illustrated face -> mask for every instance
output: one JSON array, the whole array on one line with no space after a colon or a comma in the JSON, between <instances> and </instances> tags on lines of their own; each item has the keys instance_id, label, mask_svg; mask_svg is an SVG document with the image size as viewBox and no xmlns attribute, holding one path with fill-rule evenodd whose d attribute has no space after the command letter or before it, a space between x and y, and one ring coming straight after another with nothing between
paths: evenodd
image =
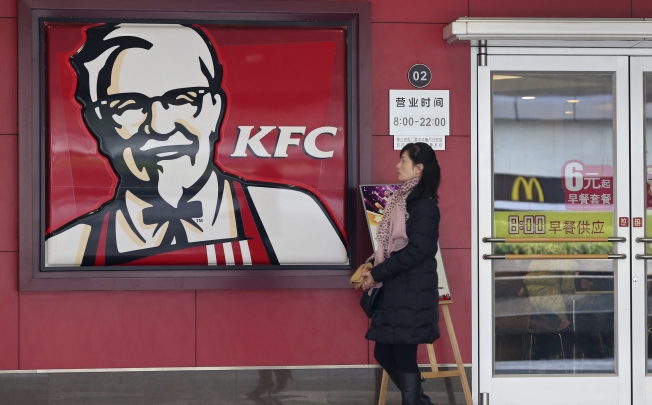
<instances>
[{"instance_id":1,"label":"illustrated face","mask_svg":"<svg viewBox=\"0 0 652 405\"><path fill-rule=\"evenodd\" d=\"M409 156L407 151L401 155L401 159L395 168L397 168L398 176L399 181L404 182L421 176L422 166L421 164L415 165Z\"/></svg>"},{"instance_id":2,"label":"illustrated face","mask_svg":"<svg viewBox=\"0 0 652 405\"><path fill-rule=\"evenodd\" d=\"M189 31L187 41L166 41L165 36L150 35L147 28L120 27L116 32L128 31L133 36L138 29L146 31L140 36L153 44L150 49L128 48L118 53L110 69L110 82L105 90L97 81L97 99L92 106L99 120L92 128L101 141L102 149L111 156L117 171L132 185L139 187L157 187L160 194L165 198L166 189L190 188L205 172L213 156L211 145L217 135L222 100L220 96L212 92L206 72L214 66L206 67L207 46L195 32L183 26L179 29Z\"/></svg>"}]
</instances>

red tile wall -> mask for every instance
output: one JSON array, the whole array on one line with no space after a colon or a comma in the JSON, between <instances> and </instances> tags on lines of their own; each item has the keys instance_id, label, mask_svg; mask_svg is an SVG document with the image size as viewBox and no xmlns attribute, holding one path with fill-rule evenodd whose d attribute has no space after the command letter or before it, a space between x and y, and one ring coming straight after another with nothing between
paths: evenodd
<instances>
[{"instance_id":1,"label":"red tile wall","mask_svg":"<svg viewBox=\"0 0 652 405\"><path fill-rule=\"evenodd\" d=\"M398 2L395 0L370 0L372 9L372 22L395 22L416 23L440 23L447 24L455 20L460 17L468 16L468 0L402 0Z\"/></svg>"},{"instance_id":2,"label":"red tile wall","mask_svg":"<svg viewBox=\"0 0 652 405\"><path fill-rule=\"evenodd\" d=\"M195 291L139 292L119 292L79 292L21 293L19 301L20 307L20 369L26 369L175 367L191 367L195 365Z\"/></svg>"},{"instance_id":3,"label":"red tile wall","mask_svg":"<svg viewBox=\"0 0 652 405\"><path fill-rule=\"evenodd\" d=\"M18 369L130 367L364 364L373 360L364 336L367 323L357 305L360 293L352 290L195 291L18 293L16 288L17 224L17 113L16 0L0 0L0 185L4 191L0 195L0 369ZM407 70L413 63L425 63L433 70L433 79L428 89L450 89L451 109L451 136L447 138L446 150L437 153L444 174L440 192L442 253L454 303L450 307L464 362L471 362L470 229L470 77L469 48L464 45L447 45L441 38L443 26L460 17L652 17L652 6L645 0L617 2L605 0L551 0L544 2L526 2L514 0L372 0L373 183L396 182L394 165L398 157L388 133L388 89L409 89ZM453 358L445 331L436 345L439 363L453 363ZM424 351L419 360L427 363Z\"/></svg>"},{"instance_id":4,"label":"red tile wall","mask_svg":"<svg viewBox=\"0 0 652 405\"><path fill-rule=\"evenodd\" d=\"M18 355L19 357L18 326L19 321L18 304L17 277L17 252L0 252L0 370L14 370L19 368Z\"/></svg>"},{"instance_id":5,"label":"red tile wall","mask_svg":"<svg viewBox=\"0 0 652 405\"><path fill-rule=\"evenodd\" d=\"M0 118L0 134L17 134L17 108L18 104L17 99L17 41L16 18L0 18ZM3 11L2 7L4 3L0 1L0 17Z\"/></svg>"},{"instance_id":6,"label":"red tile wall","mask_svg":"<svg viewBox=\"0 0 652 405\"><path fill-rule=\"evenodd\" d=\"M18 230L17 223L18 207L17 198L18 186L17 177L18 173L17 160L17 110L18 106L17 95L17 49L16 0L0 0L0 186L2 190L0 194L0 370L20 369L19 358L19 295L17 289L17 248Z\"/></svg>"},{"instance_id":7,"label":"red tile wall","mask_svg":"<svg viewBox=\"0 0 652 405\"><path fill-rule=\"evenodd\" d=\"M652 18L652 3L648 0L632 0L632 18Z\"/></svg>"},{"instance_id":8,"label":"red tile wall","mask_svg":"<svg viewBox=\"0 0 652 405\"><path fill-rule=\"evenodd\" d=\"M18 224L17 220L18 212L18 206L17 191L18 189L17 146L18 135L0 135L0 185L5 192L0 192L0 252L16 252L18 247Z\"/></svg>"},{"instance_id":9,"label":"red tile wall","mask_svg":"<svg viewBox=\"0 0 652 405\"><path fill-rule=\"evenodd\" d=\"M0 18L5 17L16 17L16 11L17 4L15 0L0 0Z\"/></svg>"},{"instance_id":10,"label":"red tile wall","mask_svg":"<svg viewBox=\"0 0 652 405\"><path fill-rule=\"evenodd\" d=\"M536 1L508 0L469 0L469 17L528 17L551 18L628 18L632 17L632 4L630 0L622 1L596 0L558 0ZM647 0L640 0L641 4Z\"/></svg>"},{"instance_id":11,"label":"red tile wall","mask_svg":"<svg viewBox=\"0 0 652 405\"><path fill-rule=\"evenodd\" d=\"M368 322L359 307L360 292L352 289L340 290L314 290L225 291L197 291L197 366L250 366L340 364L367 364L367 342L364 338Z\"/></svg>"}]
</instances>

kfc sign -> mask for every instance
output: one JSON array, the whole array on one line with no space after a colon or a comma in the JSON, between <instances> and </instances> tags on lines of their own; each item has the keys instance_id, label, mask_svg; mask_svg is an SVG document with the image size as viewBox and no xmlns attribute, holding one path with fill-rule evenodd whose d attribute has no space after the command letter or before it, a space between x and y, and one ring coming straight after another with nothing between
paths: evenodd
<instances>
[{"instance_id":1,"label":"kfc sign","mask_svg":"<svg viewBox=\"0 0 652 405\"><path fill-rule=\"evenodd\" d=\"M46 24L47 78L47 156L45 248L44 266L50 268L126 266L345 265L349 260L346 224L348 152L347 143L346 31L342 28L323 29L161 24L93 24L86 26L67 23ZM278 124L253 126L251 122Z\"/></svg>"},{"instance_id":2,"label":"kfc sign","mask_svg":"<svg viewBox=\"0 0 652 405\"><path fill-rule=\"evenodd\" d=\"M333 127L321 127L311 131L304 137L292 137L293 134L303 136L307 127L260 127L258 133L251 137L253 126L242 126L238 128L238 140L234 151L231 157L246 157L248 148L256 157L279 157L283 158L288 157L287 150L289 146L298 146L302 143L304 152L311 157L319 159L325 159L330 158L335 154L333 150L328 151L320 150L317 146L316 140L318 136L325 134L332 136L336 136L337 128ZM261 142L262 138L274 131L278 129L276 146L274 150L273 155L265 149Z\"/></svg>"}]
</instances>

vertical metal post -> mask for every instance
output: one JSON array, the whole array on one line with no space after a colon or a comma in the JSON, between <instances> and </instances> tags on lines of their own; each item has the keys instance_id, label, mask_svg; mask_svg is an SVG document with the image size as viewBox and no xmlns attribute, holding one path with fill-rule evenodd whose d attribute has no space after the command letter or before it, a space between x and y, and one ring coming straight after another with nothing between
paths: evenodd
<instances>
[{"instance_id":1,"label":"vertical metal post","mask_svg":"<svg viewBox=\"0 0 652 405\"><path fill-rule=\"evenodd\" d=\"M576 300L574 297L572 300L572 319L573 333L577 332L576 331ZM573 347L572 351L573 357L573 374L577 373L576 372L576 346L575 339L573 339Z\"/></svg>"},{"instance_id":2,"label":"vertical metal post","mask_svg":"<svg viewBox=\"0 0 652 405\"><path fill-rule=\"evenodd\" d=\"M478 51L478 65L481 66L487 66L487 41L485 40L480 40L478 43L479 46Z\"/></svg>"},{"instance_id":3,"label":"vertical metal post","mask_svg":"<svg viewBox=\"0 0 652 405\"><path fill-rule=\"evenodd\" d=\"M489 393L485 392L481 393L480 394L480 405L489 405Z\"/></svg>"}]
</instances>

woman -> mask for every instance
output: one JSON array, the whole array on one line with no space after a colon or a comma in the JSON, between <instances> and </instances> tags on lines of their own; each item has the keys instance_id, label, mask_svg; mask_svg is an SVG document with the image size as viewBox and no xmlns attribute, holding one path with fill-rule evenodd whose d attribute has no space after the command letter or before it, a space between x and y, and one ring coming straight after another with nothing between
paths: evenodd
<instances>
[{"instance_id":1,"label":"woman","mask_svg":"<svg viewBox=\"0 0 652 405\"><path fill-rule=\"evenodd\" d=\"M397 166L398 178L402 184L389 200L385 209L384 218L378 226L378 247L374 258L374 267L364 274L363 290L382 286L383 295L379 308L374 314L366 338L375 341L374 357L387 372L401 392L403 405L425 405L432 404L421 388L421 378L417 363L417 347L419 343L433 343L439 336L438 320L439 316L438 305L439 299L436 254L438 247L439 223L440 215L437 203L438 198L437 191L441 179L440 170L434 151L425 143L410 143L401 150L401 159Z\"/></svg>"}]
</instances>

